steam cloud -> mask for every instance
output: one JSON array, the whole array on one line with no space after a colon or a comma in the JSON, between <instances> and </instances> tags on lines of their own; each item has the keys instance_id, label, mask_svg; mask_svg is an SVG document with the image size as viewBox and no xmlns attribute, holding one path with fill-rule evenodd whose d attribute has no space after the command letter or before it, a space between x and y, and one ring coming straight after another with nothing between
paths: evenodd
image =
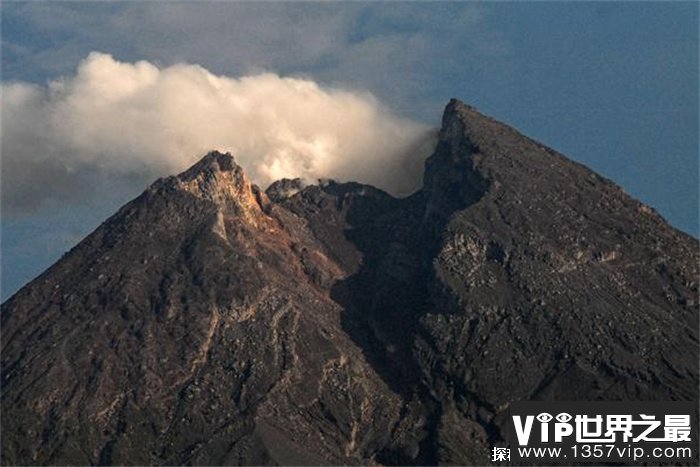
<instances>
[{"instance_id":1,"label":"steam cloud","mask_svg":"<svg viewBox=\"0 0 700 467\"><path fill-rule=\"evenodd\" d=\"M270 73L238 78L215 75L197 65L179 64L162 69L144 60L133 64L118 62L109 55L93 52L79 65L76 75L38 86L22 83L3 84L2 89L3 204L6 208L26 210L36 206L44 199L75 195L94 174L162 176L184 170L210 149L230 150L256 183L264 186L280 178L302 177L306 179L331 178L370 183L397 195L407 194L419 187L423 161L432 147L432 132L428 127L391 115L372 95L322 87L307 79L286 78Z\"/></svg>"}]
</instances>

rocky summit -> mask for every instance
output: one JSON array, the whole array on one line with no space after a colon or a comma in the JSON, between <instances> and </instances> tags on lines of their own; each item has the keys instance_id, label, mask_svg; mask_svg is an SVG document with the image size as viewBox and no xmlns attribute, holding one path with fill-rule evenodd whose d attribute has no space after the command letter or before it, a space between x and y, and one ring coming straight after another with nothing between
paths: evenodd
<instances>
[{"instance_id":1,"label":"rocky summit","mask_svg":"<svg viewBox=\"0 0 700 467\"><path fill-rule=\"evenodd\" d=\"M264 191L252 184L231 155L212 152L183 174L159 180L121 209L49 269L2 305L2 464L305 464L484 464L491 446L503 438L509 404L520 400L698 400L698 240L670 227L653 209L631 198L612 182L454 99L445 110L437 147L425 166L424 187L410 197L397 199L374 187L353 183L304 184L299 180L281 180Z\"/></svg>"}]
</instances>

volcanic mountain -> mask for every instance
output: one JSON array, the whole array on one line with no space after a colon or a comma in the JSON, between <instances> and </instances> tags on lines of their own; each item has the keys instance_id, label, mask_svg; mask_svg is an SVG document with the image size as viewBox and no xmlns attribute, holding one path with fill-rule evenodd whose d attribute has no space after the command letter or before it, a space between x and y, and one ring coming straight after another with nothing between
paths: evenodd
<instances>
[{"instance_id":1,"label":"volcanic mountain","mask_svg":"<svg viewBox=\"0 0 700 467\"><path fill-rule=\"evenodd\" d=\"M509 403L520 400L698 400L698 241L670 227L654 210L631 198L612 182L454 99L446 108L436 150L426 163L423 189L401 200L368 185L330 182L306 186L299 180L281 180L264 191L251 183L231 155L213 152L182 174L159 180L120 210L50 268L2 305L2 464L486 464L490 445L502 439Z\"/></svg>"}]
</instances>

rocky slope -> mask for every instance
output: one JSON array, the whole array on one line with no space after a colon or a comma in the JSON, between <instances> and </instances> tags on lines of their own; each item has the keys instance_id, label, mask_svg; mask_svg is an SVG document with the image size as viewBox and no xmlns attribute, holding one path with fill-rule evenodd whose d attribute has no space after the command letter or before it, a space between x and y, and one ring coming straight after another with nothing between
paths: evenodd
<instances>
[{"instance_id":1,"label":"rocky slope","mask_svg":"<svg viewBox=\"0 0 700 467\"><path fill-rule=\"evenodd\" d=\"M424 188L407 199L395 199L380 190L351 182L305 186L298 180L281 180L264 192L250 183L229 154L211 153L183 174L160 180L117 213L47 271L2 305L2 460L3 464L477 464L486 462L490 444L500 439L509 403L519 399L698 400L698 241L670 227L650 208L629 197L613 183L454 99L445 110L438 146L426 164Z\"/></svg>"}]
</instances>

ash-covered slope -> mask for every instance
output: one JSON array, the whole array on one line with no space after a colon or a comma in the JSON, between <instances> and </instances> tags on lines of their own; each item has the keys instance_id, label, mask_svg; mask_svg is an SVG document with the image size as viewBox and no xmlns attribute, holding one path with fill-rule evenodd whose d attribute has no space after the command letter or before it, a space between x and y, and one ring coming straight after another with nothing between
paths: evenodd
<instances>
[{"instance_id":1,"label":"ash-covered slope","mask_svg":"<svg viewBox=\"0 0 700 467\"><path fill-rule=\"evenodd\" d=\"M264 193L250 183L229 154L211 153L184 174L159 181L96 230L55 265L2 305L2 462L28 464L436 464L485 463L491 441L498 440L509 403L519 399L583 399L698 400L698 241L669 227L659 216L603 178L455 100L446 108L438 147L427 163L424 188L407 199L396 199L372 187L352 183L305 186L289 179L275 183Z\"/></svg>"}]
</instances>

